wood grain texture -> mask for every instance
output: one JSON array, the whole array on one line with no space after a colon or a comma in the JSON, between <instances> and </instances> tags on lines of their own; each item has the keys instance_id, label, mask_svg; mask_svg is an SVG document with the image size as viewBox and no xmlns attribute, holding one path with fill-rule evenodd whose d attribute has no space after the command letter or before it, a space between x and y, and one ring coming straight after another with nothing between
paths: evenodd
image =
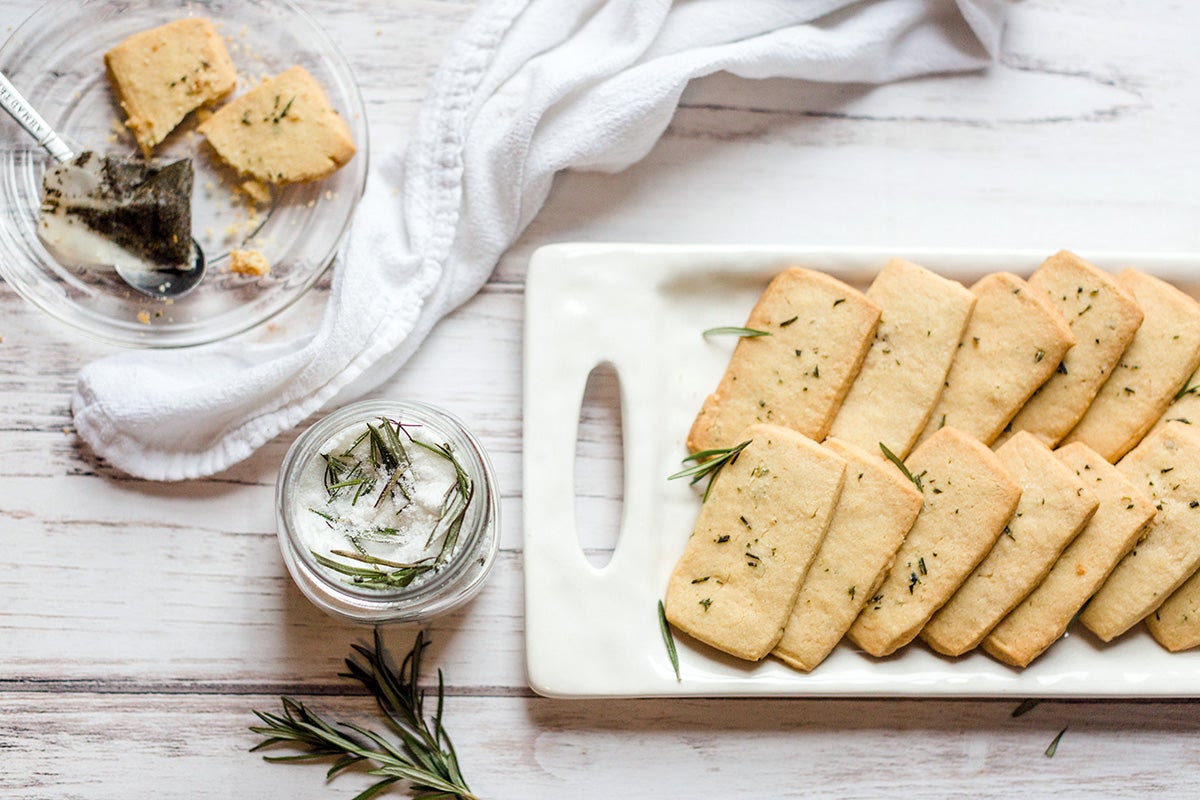
<instances>
[{"instance_id":1,"label":"wood grain texture","mask_svg":"<svg viewBox=\"0 0 1200 800\"><path fill-rule=\"evenodd\" d=\"M845 701L558 701L533 697L459 697L447 699L446 722L472 788L483 797L655 799L665 797L1004 797L1133 798L1152 790L1155 796L1194 797L1200 786L1195 770L1162 768L1194 760L1198 724L1193 706L1155 703L1046 703L1017 719L1011 718L1012 703ZM348 797L367 785L361 773L338 777L322 790L324 765L269 765L246 751L259 740L246 729L256 722L248 709L275 710L279 700L268 695L82 693L70 695L1 694L6 734L0 792L11 797L128 798L139 788L166 787L187 798L272 797ZM372 700L361 696L296 696L325 716L373 725ZM1056 755L1048 759L1043 751L1065 726Z\"/></svg>"},{"instance_id":2,"label":"wood grain texture","mask_svg":"<svg viewBox=\"0 0 1200 800\"><path fill-rule=\"evenodd\" d=\"M927 796L1195 797L1200 791L1198 703L1046 703L1015 720L1012 701L555 701L531 696L525 684L521 563L521 350L525 267L534 248L566 240L1006 247L1200 252L1200 155L1194 145L1200 65L1193 42L1200 6L1166 2L1028 0L1011 6L1000 63L986 73L926 78L878 88L713 77L693 83L665 137L642 162L621 174L573 173L560 176L544 210L501 261L486 289L439 325L414 360L375 394L432 400L466 419L493 455L502 495L502 553L491 581L472 605L432 624L428 666L446 669L449 727L474 787L486 797ZM130 480L81 447L71 428L69 397L79 366L112 350L59 325L0 285L0 591L0 795L23 798L125 798L166 786L182 797L350 797L365 781L349 775L322 789L322 767L267 765L249 753L251 709L273 708L281 692L304 697L335 716L370 721L370 702L335 675L350 645L369 631L329 619L309 605L287 579L273 535L272 493L278 465L296 430L280 436L245 462L209 479L165 486ZM400 152L440 54L475 3L446 0L309 0L303 4L345 51L363 89L377 164ZM620 454L613 378L600 376L581 428L576 471L589 558L603 562L620 509ZM248 339L284 338L313 329L328 282ZM33 0L0 0L0 32L6 35L37 5ZM385 633L399 653L411 642L412 627ZM1069 727L1053 759L1042 753L1061 728Z\"/></svg>"}]
</instances>

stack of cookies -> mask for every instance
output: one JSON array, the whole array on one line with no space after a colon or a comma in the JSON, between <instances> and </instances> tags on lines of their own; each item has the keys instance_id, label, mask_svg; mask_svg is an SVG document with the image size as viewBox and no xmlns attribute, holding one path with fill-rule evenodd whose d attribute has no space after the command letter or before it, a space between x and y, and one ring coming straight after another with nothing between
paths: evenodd
<instances>
[{"instance_id":1,"label":"stack of cookies","mask_svg":"<svg viewBox=\"0 0 1200 800\"><path fill-rule=\"evenodd\" d=\"M1200 365L1200 303L1162 280L1131 269L1114 277L1066 251L1045 261L1027 280L1006 272L987 275L968 289L911 262L893 258L864 293L824 274L794 266L774 278L754 308L720 383L700 409L686 442L693 453L745 446L717 475L666 590L666 617L678 629L729 654L753 661L772 655L801 671L815 668L844 637L872 656L888 656L918 638L940 653L956 657L980 647L1000 661L1023 668L1060 638L1074 617L1105 642L1144 621L1155 639L1172 651L1200 645L1200 406L1188 380Z\"/></svg>"}]
</instances>

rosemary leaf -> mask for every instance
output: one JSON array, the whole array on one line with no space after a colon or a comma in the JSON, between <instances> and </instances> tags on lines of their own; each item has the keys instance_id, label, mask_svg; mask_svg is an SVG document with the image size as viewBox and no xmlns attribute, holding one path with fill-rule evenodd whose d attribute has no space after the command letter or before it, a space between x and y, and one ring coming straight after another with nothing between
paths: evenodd
<instances>
[{"instance_id":1,"label":"rosemary leaf","mask_svg":"<svg viewBox=\"0 0 1200 800\"><path fill-rule=\"evenodd\" d=\"M472 483L468 482L466 494L459 512L453 517L447 527L442 547L435 563L439 564L444 563L453 551L455 547L465 519L467 509L472 501L474 489Z\"/></svg>"},{"instance_id":2,"label":"rosemary leaf","mask_svg":"<svg viewBox=\"0 0 1200 800\"><path fill-rule=\"evenodd\" d=\"M347 488L353 486L358 486L365 483L370 479L364 476L362 477L352 478L328 485L326 488L331 491L335 491L343 488Z\"/></svg>"},{"instance_id":3,"label":"rosemary leaf","mask_svg":"<svg viewBox=\"0 0 1200 800\"><path fill-rule=\"evenodd\" d=\"M408 465L398 467L392 471L387 482L374 503L374 507L378 509L382 504L390 495L393 489L397 487L402 476Z\"/></svg>"},{"instance_id":4,"label":"rosemary leaf","mask_svg":"<svg viewBox=\"0 0 1200 800\"><path fill-rule=\"evenodd\" d=\"M769 331L733 326L723 326L707 329L701 334L705 337L717 335L732 335L747 338L754 338L772 335Z\"/></svg>"},{"instance_id":5,"label":"rosemary leaf","mask_svg":"<svg viewBox=\"0 0 1200 800\"><path fill-rule=\"evenodd\" d=\"M370 423L366 423L373 460L390 473L398 468L401 459L395 450L391 448L389 443L380 429ZM383 420L385 428L387 421Z\"/></svg>"},{"instance_id":6,"label":"rosemary leaf","mask_svg":"<svg viewBox=\"0 0 1200 800\"><path fill-rule=\"evenodd\" d=\"M309 511L326 520L327 524L333 525L331 524L336 521L336 517L331 514L309 507Z\"/></svg>"},{"instance_id":7,"label":"rosemary leaf","mask_svg":"<svg viewBox=\"0 0 1200 800\"><path fill-rule=\"evenodd\" d=\"M1013 719L1021 716L1028 712L1037 706L1042 702L1040 699L1026 699L1020 703L1016 709L1010 714Z\"/></svg>"},{"instance_id":8,"label":"rosemary leaf","mask_svg":"<svg viewBox=\"0 0 1200 800\"><path fill-rule=\"evenodd\" d=\"M1047 758L1052 758L1056 753L1060 741L1067 730L1066 726L1058 732L1047 748L1044 753Z\"/></svg>"},{"instance_id":9,"label":"rosemary leaf","mask_svg":"<svg viewBox=\"0 0 1200 800\"><path fill-rule=\"evenodd\" d=\"M402 569L416 568L424 565L430 559L423 559L422 561L410 563L398 562L382 558L361 553L334 549L330 551L332 555L337 555L366 563Z\"/></svg>"},{"instance_id":10,"label":"rosemary leaf","mask_svg":"<svg viewBox=\"0 0 1200 800\"><path fill-rule=\"evenodd\" d=\"M665 608L662 600L658 600L658 617L660 629L677 681L681 681L680 669L677 651L671 630L667 621L665 614Z\"/></svg>"},{"instance_id":11,"label":"rosemary leaf","mask_svg":"<svg viewBox=\"0 0 1200 800\"><path fill-rule=\"evenodd\" d=\"M399 781L399 777L390 777L382 780L355 796L352 800L369 800L391 785Z\"/></svg>"},{"instance_id":12,"label":"rosemary leaf","mask_svg":"<svg viewBox=\"0 0 1200 800\"><path fill-rule=\"evenodd\" d=\"M349 457L355 449L367 439L369 435L369 430L364 430L350 445L342 454L343 457Z\"/></svg>"},{"instance_id":13,"label":"rosemary leaf","mask_svg":"<svg viewBox=\"0 0 1200 800\"><path fill-rule=\"evenodd\" d=\"M919 490L923 492L923 486L919 476L914 476L904 464L902 460L897 456L883 443L879 441L879 447L886 458L899 468L903 475L911 481Z\"/></svg>"},{"instance_id":14,"label":"rosemary leaf","mask_svg":"<svg viewBox=\"0 0 1200 800\"><path fill-rule=\"evenodd\" d=\"M285 763L324 758L336 759L327 773L328 779L357 764L370 763L368 774L382 778L357 795L355 800L368 800L399 781L407 781L413 797L458 800L478 800L465 781L455 752L441 721L445 683L439 670L438 707L432 731L423 711L424 691L418 688L421 654L426 644L423 632L418 632L413 648L397 671L391 668L377 628L373 648L355 644L353 648L367 663L349 657L345 662L350 672L341 675L359 681L371 692L394 733L399 736L399 744L388 739L385 735L352 722L331 723L298 701L281 697L282 714L256 711L252 712L264 724L251 726L250 730L264 737L250 752L277 746L302 747L302 752L284 756L263 756L268 762Z\"/></svg>"},{"instance_id":15,"label":"rosemary leaf","mask_svg":"<svg viewBox=\"0 0 1200 800\"><path fill-rule=\"evenodd\" d=\"M326 779L333 778L336 774L349 767L362 762L364 757L353 754L345 754L338 759L330 768L326 774Z\"/></svg>"},{"instance_id":16,"label":"rosemary leaf","mask_svg":"<svg viewBox=\"0 0 1200 800\"><path fill-rule=\"evenodd\" d=\"M399 436L402 426L398 420L392 420L385 418L381 418L381 429L388 447L398 460L403 461L407 461L408 459L406 450Z\"/></svg>"},{"instance_id":17,"label":"rosemary leaf","mask_svg":"<svg viewBox=\"0 0 1200 800\"><path fill-rule=\"evenodd\" d=\"M372 568L360 567L340 562L314 551L310 551L318 564L349 577L351 583L369 588L391 588L408 586L418 576L433 569L435 565L426 563L406 565L351 551L333 550L332 554L374 565ZM378 569L382 566L389 567L389 570Z\"/></svg>"},{"instance_id":18,"label":"rosemary leaf","mask_svg":"<svg viewBox=\"0 0 1200 800\"><path fill-rule=\"evenodd\" d=\"M1190 394L1195 394L1200 393L1200 384L1192 383L1196 376L1192 375L1181 389L1176 394L1173 398L1173 402L1177 401Z\"/></svg>"}]
</instances>

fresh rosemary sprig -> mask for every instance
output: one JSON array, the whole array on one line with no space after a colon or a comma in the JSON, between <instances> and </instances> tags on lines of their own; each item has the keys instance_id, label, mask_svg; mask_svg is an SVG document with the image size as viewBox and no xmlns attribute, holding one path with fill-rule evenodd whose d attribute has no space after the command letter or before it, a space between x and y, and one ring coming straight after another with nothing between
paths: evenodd
<instances>
[{"instance_id":1,"label":"fresh rosemary sprig","mask_svg":"<svg viewBox=\"0 0 1200 800\"><path fill-rule=\"evenodd\" d=\"M705 337L716 335L733 335L745 338L753 338L772 335L769 331L733 326L723 326L707 329L701 333Z\"/></svg>"},{"instance_id":2,"label":"fresh rosemary sprig","mask_svg":"<svg viewBox=\"0 0 1200 800\"><path fill-rule=\"evenodd\" d=\"M696 462L691 465L669 476L668 481L689 476L692 485L708 476L708 481L702 498L702 502L707 499L713 483L717 475L726 465L734 462L743 449L749 445L752 440L747 440L735 446L728 448L718 448L699 451L683 458L683 463Z\"/></svg>"},{"instance_id":3,"label":"fresh rosemary sprig","mask_svg":"<svg viewBox=\"0 0 1200 800\"><path fill-rule=\"evenodd\" d=\"M899 468L903 475L911 481L915 485L917 489L923 492L923 485L919 476L914 476L899 457L892 452L884 443L879 442L879 447L886 458Z\"/></svg>"},{"instance_id":4,"label":"fresh rosemary sprig","mask_svg":"<svg viewBox=\"0 0 1200 800\"><path fill-rule=\"evenodd\" d=\"M426 645L422 631L418 633L414 645L398 671L390 668L379 631L375 630L373 648L355 644L352 648L367 661L363 664L350 657L345 662L349 672L340 675L360 681L373 695L390 728L400 737L396 743L377 732L349 722L330 723L300 702L282 696L282 714L253 711L264 724L249 727L251 731L266 738L251 749L251 753L280 744L305 749L301 754L263 757L269 762L284 763L336 758L326 774L327 780L353 765L371 764L368 774L382 778L353 799L368 800L401 780L407 781L414 797L450 800L478 800L465 782L451 739L443 726L444 682L442 671L438 671L437 706L431 721L426 719L423 707L425 692L418 688L422 650Z\"/></svg>"}]
</instances>

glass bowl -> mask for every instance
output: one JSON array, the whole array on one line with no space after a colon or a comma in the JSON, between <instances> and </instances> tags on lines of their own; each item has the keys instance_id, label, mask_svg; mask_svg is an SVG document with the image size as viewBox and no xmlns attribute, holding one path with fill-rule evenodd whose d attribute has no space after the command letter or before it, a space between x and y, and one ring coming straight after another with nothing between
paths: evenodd
<instances>
[{"instance_id":1,"label":"glass bowl","mask_svg":"<svg viewBox=\"0 0 1200 800\"><path fill-rule=\"evenodd\" d=\"M234 97L262 79L299 63L323 86L332 104L348 124L358 151L350 162L324 181L274 188L270 202L252 207L236 188L241 181L232 170L217 163L196 129L197 113L191 114L155 151L156 158L192 157L195 173L193 232L209 262L208 273L195 291L169 302L134 293L112 271L66 267L49 253L35 234L43 173L53 162L37 143L10 120L0 118L0 275L22 296L60 320L105 341L128 346L179 348L222 339L256 326L289 306L314 284L332 262L364 189L368 158L368 132L364 106L348 63L316 21L287 0L166 0L162 2L113 2L109 0L51 0L31 15L0 49L0 70L74 149L130 156L138 151L105 75L103 54L128 35L186 16L207 16L222 34L240 77ZM229 270L230 251L241 248L259 250L272 266L266 276L243 275Z\"/></svg>"}]
</instances>

